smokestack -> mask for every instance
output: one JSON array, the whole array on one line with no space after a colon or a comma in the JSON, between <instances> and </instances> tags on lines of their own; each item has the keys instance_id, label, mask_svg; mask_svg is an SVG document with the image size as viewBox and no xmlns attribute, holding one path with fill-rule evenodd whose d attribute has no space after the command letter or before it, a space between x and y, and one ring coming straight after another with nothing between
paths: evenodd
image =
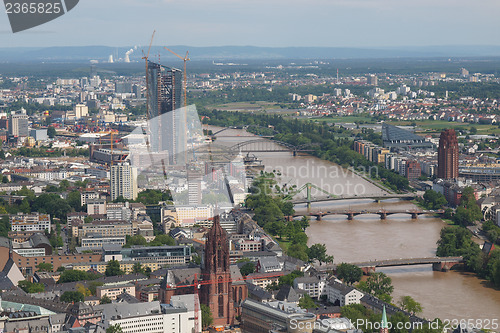
<instances>
[{"instance_id":1,"label":"smokestack","mask_svg":"<svg viewBox=\"0 0 500 333\"><path fill-rule=\"evenodd\" d=\"M113 57L113 55L109 55L108 61L109 63L113 63L114 62Z\"/></svg>"},{"instance_id":2,"label":"smokestack","mask_svg":"<svg viewBox=\"0 0 500 333\"><path fill-rule=\"evenodd\" d=\"M134 51L135 50L131 49L125 53L125 57L124 61L127 63L130 63L130 56Z\"/></svg>"}]
</instances>

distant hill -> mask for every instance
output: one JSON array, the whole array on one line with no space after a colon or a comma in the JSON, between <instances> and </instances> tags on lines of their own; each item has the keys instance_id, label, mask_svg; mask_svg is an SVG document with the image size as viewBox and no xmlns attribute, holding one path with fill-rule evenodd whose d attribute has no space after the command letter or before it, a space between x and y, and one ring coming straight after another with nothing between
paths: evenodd
<instances>
[{"instance_id":1,"label":"distant hill","mask_svg":"<svg viewBox=\"0 0 500 333\"><path fill-rule=\"evenodd\" d=\"M179 45L169 47L183 56L188 49L191 59L221 61L248 59L348 59L381 58L462 57L481 57L500 56L500 46L441 46L385 48L357 48L335 47L271 47L237 46L196 47ZM53 62L77 62L95 60L100 62L107 61L111 54L117 62L120 58L124 59L126 53L132 47L84 46L77 47L11 48L0 48L0 62L36 62L40 61ZM153 46L151 52L151 56L161 54L162 58L170 59L175 57L160 46ZM140 47L129 55L130 61L139 61L143 55Z\"/></svg>"}]
</instances>

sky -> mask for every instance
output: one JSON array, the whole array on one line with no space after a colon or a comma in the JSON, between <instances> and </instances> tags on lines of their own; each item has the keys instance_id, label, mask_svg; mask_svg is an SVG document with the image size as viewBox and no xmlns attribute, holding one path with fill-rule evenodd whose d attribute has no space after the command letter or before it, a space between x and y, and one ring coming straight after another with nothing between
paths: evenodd
<instances>
[{"instance_id":1,"label":"sky","mask_svg":"<svg viewBox=\"0 0 500 333\"><path fill-rule=\"evenodd\" d=\"M223 46L227 45L282 46L379 47L466 45L500 45L500 21L497 16L500 11L500 1L495 0L316 0L81 0L72 11L52 21L26 31L13 34L3 6L0 15L0 47L81 46L92 45L119 46L148 45L153 31L156 30L154 45Z\"/></svg>"}]
</instances>

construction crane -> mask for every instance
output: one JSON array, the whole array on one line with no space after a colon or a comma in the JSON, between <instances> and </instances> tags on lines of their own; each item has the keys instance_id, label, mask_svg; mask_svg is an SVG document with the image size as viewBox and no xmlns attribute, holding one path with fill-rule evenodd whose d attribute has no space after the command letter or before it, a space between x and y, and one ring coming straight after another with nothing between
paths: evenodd
<instances>
[{"instance_id":1,"label":"construction crane","mask_svg":"<svg viewBox=\"0 0 500 333\"><path fill-rule=\"evenodd\" d=\"M184 107L186 107L187 103L187 70L186 65L187 61L192 60L187 56L189 55L189 51L186 51L186 55L183 57L171 50L166 47L163 47L167 50L182 60L183 60L184 64L184 68L183 75L184 77L183 82L184 102Z\"/></svg>"},{"instance_id":2,"label":"construction crane","mask_svg":"<svg viewBox=\"0 0 500 333\"><path fill-rule=\"evenodd\" d=\"M114 142L113 136L115 132L116 131L111 129L107 131L100 131L99 134L103 134L105 136L109 134L110 136L110 140L109 138L110 143L111 157L110 166L113 166L113 162ZM100 136L99 139L99 144L102 144L102 136ZM103 139L106 141L109 139Z\"/></svg>"}]
</instances>

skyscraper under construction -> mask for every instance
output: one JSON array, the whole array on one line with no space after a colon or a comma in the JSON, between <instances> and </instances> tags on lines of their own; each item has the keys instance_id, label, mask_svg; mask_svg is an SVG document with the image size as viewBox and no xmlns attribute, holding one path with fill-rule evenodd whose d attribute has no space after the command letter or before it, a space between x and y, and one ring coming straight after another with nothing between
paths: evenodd
<instances>
[{"instance_id":1,"label":"skyscraper under construction","mask_svg":"<svg viewBox=\"0 0 500 333\"><path fill-rule=\"evenodd\" d=\"M164 66L148 60L146 77L147 81L147 111L150 142L150 148L152 152L168 153L168 164L173 165L186 163L187 136L186 129L185 118L182 112L186 112L182 108L184 104L182 87L183 78L183 74L181 70Z\"/></svg>"}]
</instances>

